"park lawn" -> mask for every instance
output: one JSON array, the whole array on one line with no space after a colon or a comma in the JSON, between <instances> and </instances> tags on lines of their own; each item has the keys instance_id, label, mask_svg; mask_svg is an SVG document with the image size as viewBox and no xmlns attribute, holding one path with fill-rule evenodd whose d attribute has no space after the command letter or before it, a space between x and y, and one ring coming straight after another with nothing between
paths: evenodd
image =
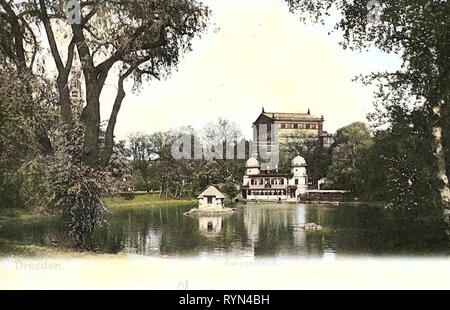
<instances>
[{"instance_id":1,"label":"park lawn","mask_svg":"<svg viewBox=\"0 0 450 310\"><path fill-rule=\"evenodd\" d=\"M132 200L126 199L122 196L108 197L104 197L103 201L107 207L112 208L132 207L151 206L178 206L195 205L199 202L195 199L187 199L159 198L157 194L143 194L141 195L136 195Z\"/></svg>"}]
</instances>

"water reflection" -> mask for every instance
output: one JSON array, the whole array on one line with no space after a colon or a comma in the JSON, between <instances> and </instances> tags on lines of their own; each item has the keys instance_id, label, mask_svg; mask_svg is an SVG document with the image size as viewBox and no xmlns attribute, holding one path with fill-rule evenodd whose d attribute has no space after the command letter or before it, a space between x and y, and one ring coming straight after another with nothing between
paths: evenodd
<instances>
[{"instance_id":1,"label":"water reflection","mask_svg":"<svg viewBox=\"0 0 450 310\"><path fill-rule=\"evenodd\" d=\"M223 216L201 216L198 218L199 224L199 229L204 233L209 236L210 235L217 235L221 232L223 225Z\"/></svg>"},{"instance_id":2,"label":"water reflection","mask_svg":"<svg viewBox=\"0 0 450 310\"><path fill-rule=\"evenodd\" d=\"M96 247L105 253L117 253L122 252L153 256L166 255L174 256L183 255L196 256L211 255L236 255L241 257L268 256L290 257L311 256L329 259L344 255L448 255L449 241L446 225L440 219L394 219L383 208L355 206L313 206L298 204L287 205L273 204L249 204L239 206L236 212L228 216L189 217L182 214L191 207L177 207L169 206L116 210L109 217L109 224L95 231L94 239ZM0 228L0 238L20 241L27 244L45 245L46 235L59 235L61 225L57 219L26 223L11 223ZM304 231L296 227L309 222L315 222L325 228L321 231Z\"/></svg>"}]
</instances>

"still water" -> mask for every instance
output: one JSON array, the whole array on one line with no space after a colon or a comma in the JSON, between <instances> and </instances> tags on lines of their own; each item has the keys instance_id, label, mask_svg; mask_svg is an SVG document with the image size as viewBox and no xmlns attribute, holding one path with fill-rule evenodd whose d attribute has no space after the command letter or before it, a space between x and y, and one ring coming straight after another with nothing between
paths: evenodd
<instances>
[{"instance_id":1,"label":"still water","mask_svg":"<svg viewBox=\"0 0 450 310\"><path fill-rule=\"evenodd\" d=\"M160 256L219 256L230 255L244 257L334 257L351 255L366 256L395 255L448 255L450 247L447 227L443 222L429 219L395 221L383 208L367 206L323 206L296 204L249 204L237 206L237 210L233 215L204 217L190 217L183 215L191 206L144 207L129 209L118 209L109 214L109 223L95 232L94 240L98 250L104 253L117 253L122 252L141 255ZM44 245L49 235L60 235L61 226L57 219L25 223L11 223L0 228L0 238L14 240L30 244ZM324 229L320 231L302 231L297 226L309 222L320 224Z\"/></svg>"}]
</instances>

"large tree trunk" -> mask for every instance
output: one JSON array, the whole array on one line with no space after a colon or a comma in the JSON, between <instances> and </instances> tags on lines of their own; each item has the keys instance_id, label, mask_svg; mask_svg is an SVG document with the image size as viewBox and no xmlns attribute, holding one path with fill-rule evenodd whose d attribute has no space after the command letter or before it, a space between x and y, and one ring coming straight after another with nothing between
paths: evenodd
<instances>
[{"instance_id":1,"label":"large tree trunk","mask_svg":"<svg viewBox=\"0 0 450 310\"><path fill-rule=\"evenodd\" d=\"M108 124L105 134L105 142L104 149L102 153L102 159L101 157L102 166L104 167L108 165L111 156L113 152L114 140L114 129L116 124L118 112L119 112L124 96L125 98L125 93L123 89L123 84L119 89L116 97Z\"/></svg>"},{"instance_id":2,"label":"large tree trunk","mask_svg":"<svg viewBox=\"0 0 450 310\"><path fill-rule=\"evenodd\" d=\"M67 76L63 77L59 76L57 80L57 85L59 97L59 103L61 110L61 117L62 115L64 121L66 125L71 125L73 121L72 116L72 103L70 97L70 91L68 87L68 73Z\"/></svg>"},{"instance_id":3,"label":"large tree trunk","mask_svg":"<svg viewBox=\"0 0 450 310\"><path fill-rule=\"evenodd\" d=\"M89 73L85 75L86 79L86 94L87 104L83 110L82 115L82 120L85 126L83 150L85 158L85 162L92 167L96 167L99 163L99 143L100 107L99 96L100 92L98 88L96 79Z\"/></svg>"},{"instance_id":4,"label":"large tree trunk","mask_svg":"<svg viewBox=\"0 0 450 310\"><path fill-rule=\"evenodd\" d=\"M439 115L439 127L435 127L433 131L434 136L436 141L436 149L435 154L437 158L438 162L438 176L443 182L443 186L441 190L441 195L443 202L450 203L449 175L450 169L449 165L450 157L450 110L448 106L445 102L441 102L440 108L434 108L435 113Z\"/></svg>"},{"instance_id":5,"label":"large tree trunk","mask_svg":"<svg viewBox=\"0 0 450 310\"><path fill-rule=\"evenodd\" d=\"M442 143L443 153L441 166L440 175L444 182L445 186L443 190L443 200L450 204L450 190L449 186L450 174L450 108L447 103L447 106L443 107L441 116L442 138Z\"/></svg>"},{"instance_id":6,"label":"large tree trunk","mask_svg":"<svg viewBox=\"0 0 450 310\"><path fill-rule=\"evenodd\" d=\"M57 84L61 114L66 124L71 126L72 122L72 109L68 86L68 79L72 66L74 54L75 41L74 39L70 42L67 53L67 60L65 65L63 62L58 47L47 11L45 0L39 0L41 13L40 17L44 25L51 53L58 71Z\"/></svg>"},{"instance_id":7,"label":"large tree trunk","mask_svg":"<svg viewBox=\"0 0 450 310\"><path fill-rule=\"evenodd\" d=\"M101 159L103 167L107 166L110 158L113 152L114 138L114 131L117 120L117 116L124 98L126 94L124 90L124 81L132 72L133 68L129 68L124 74L119 77L118 85L118 89L112 111L109 119L108 124L105 135L105 144Z\"/></svg>"}]
</instances>

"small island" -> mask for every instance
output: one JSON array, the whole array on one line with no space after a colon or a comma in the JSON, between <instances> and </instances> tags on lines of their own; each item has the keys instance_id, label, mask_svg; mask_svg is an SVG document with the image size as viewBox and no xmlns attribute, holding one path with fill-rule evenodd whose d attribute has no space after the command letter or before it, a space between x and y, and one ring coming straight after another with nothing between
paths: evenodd
<instances>
[{"instance_id":1,"label":"small island","mask_svg":"<svg viewBox=\"0 0 450 310\"><path fill-rule=\"evenodd\" d=\"M225 207L225 196L215 187L211 185L197 197L199 202L198 208L193 208L187 212L183 213L186 215L206 215L215 214L213 215L222 214L226 214L233 213L234 209Z\"/></svg>"}]
</instances>

